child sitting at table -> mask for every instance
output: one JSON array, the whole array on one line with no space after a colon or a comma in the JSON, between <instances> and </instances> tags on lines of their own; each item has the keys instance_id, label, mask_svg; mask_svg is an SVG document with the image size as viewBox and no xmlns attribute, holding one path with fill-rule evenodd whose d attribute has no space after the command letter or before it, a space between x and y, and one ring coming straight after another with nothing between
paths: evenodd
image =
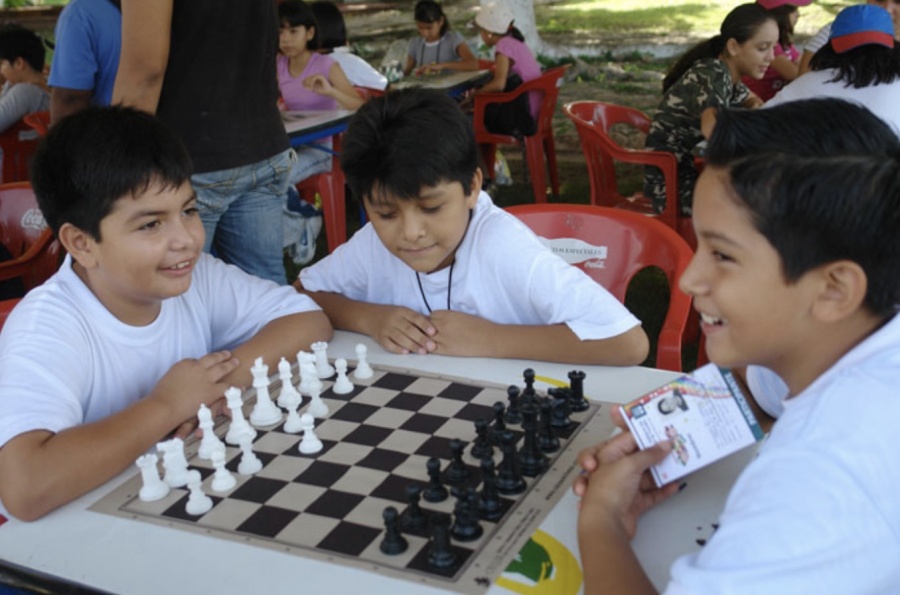
<instances>
[{"instance_id":1,"label":"child sitting at table","mask_svg":"<svg viewBox=\"0 0 900 595\"><path fill-rule=\"evenodd\" d=\"M414 17L419 35L409 41L406 63L402 72L407 76L415 70L415 74L426 74L439 72L445 70L477 70L479 62L460 33L452 30L448 21L440 5L433 0L419 0L414 7Z\"/></svg>"},{"instance_id":2,"label":"child sitting at table","mask_svg":"<svg viewBox=\"0 0 900 595\"><path fill-rule=\"evenodd\" d=\"M335 3L328 0L318 0L310 4L317 24L316 35L318 41L317 52L328 55L339 64L353 86L382 91L386 90L388 83L386 77L362 58L351 51L348 40L346 26L341 11Z\"/></svg>"},{"instance_id":3,"label":"child sitting at table","mask_svg":"<svg viewBox=\"0 0 900 595\"><path fill-rule=\"evenodd\" d=\"M15 24L0 25L0 74L5 80L0 97L0 132L4 131L30 113L49 110L50 97L43 71L45 60L45 49L40 37L32 31Z\"/></svg>"},{"instance_id":4,"label":"child sitting at table","mask_svg":"<svg viewBox=\"0 0 900 595\"><path fill-rule=\"evenodd\" d=\"M719 34L693 47L671 69L663 81L663 97L653 118L645 145L647 149L673 153L677 160L679 210L683 216L690 216L693 191L698 174L694 161L694 149L703 139L708 137L714 125L716 109L720 107L740 106L754 108L762 105L762 101L750 92L741 81L741 76L762 77L773 60L775 45L778 39L778 26L771 13L758 4L742 4L730 11L723 21ZM650 197L656 210L660 213L666 206L665 180L659 168L649 167L645 169L644 187L646 196Z\"/></svg>"},{"instance_id":5,"label":"child sitting at table","mask_svg":"<svg viewBox=\"0 0 900 595\"><path fill-rule=\"evenodd\" d=\"M798 77L800 52L793 42L794 29L799 18L799 6L808 6L812 0L757 0L757 3L768 10L776 20L779 31L779 38L774 47L774 58L762 77L746 76L742 77L742 81L750 91L763 101L767 101L789 83Z\"/></svg>"},{"instance_id":6,"label":"child sitting at table","mask_svg":"<svg viewBox=\"0 0 900 595\"><path fill-rule=\"evenodd\" d=\"M245 273L202 252L205 235L190 182L191 162L176 134L154 116L128 108L89 108L63 119L53 127L33 156L32 179L41 211L68 254L60 270L45 283L29 292L8 318L0 335L0 500L9 513L24 520L35 519L112 479L174 429L181 437L189 432L200 405L219 402L229 385L249 386L251 361L260 356L271 367L317 340L328 340L332 330L325 316L312 301L293 290Z\"/></svg>"},{"instance_id":7,"label":"child sitting at table","mask_svg":"<svg viewBox=\"0 0 900 595\"><path fill-rule=\"evenodd\" d=\"M344 138L341 162L349 187L365 208L370 222L326 258L301 271L296 287L309 293L326 311L336 328L368 334L390 352L532 359L571 363L633 365L645 360L649 342L637 319L622 304L580 270L553 254L525 225L492 203L489 195L480 191L482 179L472 125L453 99L440 91L414 88L371 99L353 117Z\"/></svg>"},{"instance_id":8,"label":"child sitting at table","mask_svg":"<svg viewBox=\"0 0 900 595\"><path fill-rule=\"evenodd\" d=\"M887 593L900 583L900 462L894 445L900 406L896 388L900 382L900 234L900 144L893 131L864 108L835 99L814 99L753 112L721 111L707 151L707 165L697 184L693 220L698 242L697 252L681 280L681 287L692 296L703 322L709 357L720 366L764 365L789 387L782 411L765 443L734 484L715 532L702 549L675 561L666 593ZM672 452L668 442L637 452L633 435L625 432L579 455L584 473L574 486L581 499L578 530L587 593L655 593L629 544L641 512L678 490L676 483L656 490L646 470Z\"/></svg>"}]
</instances>

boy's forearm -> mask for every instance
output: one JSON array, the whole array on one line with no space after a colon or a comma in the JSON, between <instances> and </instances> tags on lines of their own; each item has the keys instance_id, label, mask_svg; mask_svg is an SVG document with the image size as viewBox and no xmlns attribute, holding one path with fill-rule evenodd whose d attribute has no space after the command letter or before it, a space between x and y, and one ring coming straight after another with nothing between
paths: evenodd
<instances>
[{"instance_id":1,"label":"boy's forearm","mask_svg":"<svg viewBox=\"0 0 900 595\"><path fill-rule=\"evenodd\" d=\"M601 340L580 340L566 324L556 325L496 325L494 341L494 357L512 359L527 359L574 364L627 366L640 364L646 359L649 348L649 342L642 328L637 326L619 335Z\"/></svg>"},{"instance_id":2,"label":"boy's forearm","mask_svg":"<svg viewBox=\"0 0 900 595\"><path fill-rule=\"evenodd\" d=\"M579 546L584 574L584 595L602 595L614 593L643 594L656 594L657 590L650 581L640 564L625 533L590 524L579 518Z\"/></svg>"}]
</instances>

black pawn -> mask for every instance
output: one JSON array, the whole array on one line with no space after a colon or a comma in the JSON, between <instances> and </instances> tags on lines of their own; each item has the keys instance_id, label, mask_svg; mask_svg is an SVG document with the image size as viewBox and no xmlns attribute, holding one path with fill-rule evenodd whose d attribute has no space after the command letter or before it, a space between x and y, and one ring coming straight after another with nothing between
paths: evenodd
<instances>
[{"instance_id":1,"label":"black pawn","mask_svg":"<svg viewBox=\"0 0 900 595\"><path fill-rule=\"evenodd\" d=\"M508 431L503 434L501 451L503 452L503 457L498 468L496 483L497 489L500 494L517 494L522 492L526 489L526 485L518 466L518 460L516 448L513 439L513 434Z\"/></svg>"},{"instance_id":2,"label":"black pawn","mask_svg":"<svg viewBox=\"0 0 900 595\"><path fill-rule=\"evenodd\" d=\"M500 445L502 441L502 436L507 430L505 422L505 405L500 401L496 401L493 406L494 416L494 423L491 429L491 441L493 445Z\"/></svg>"},{"instance_id":3,"label":"black pawn","mask_svg":"<svg viewBox=\"0 0 900 595\"><path fill-rule=\"evenodd\" d=\"M380 551L387 555L397 555L407 550L408 546L408 542L401 533L398 524L398 512L396 508L389 506L383 510L383 517L385 525L385 534L383 539L380 544Z\"/></svg>"},{"instance_id":4,"label":"black pawn","mask_svg":"<svg viewBox=\"0 0 900 595\"><path fill-rule=\"evenodd\" d=\"M455 540L463 542L473 541L479 538L483 533L483 528L479 522L477 508L478 496L474 488L469 488L459 493L454 510L454 521L450 529L450 534Z\"/></svg>"},{"instance_id":5,"label":"black pawn","mask_svg":"<svg viewBox=\"0 0 900 595\"><path fill-rule=\"evenodd\" d=\"M547 400L543 400L540 405L539 433L538 438L538 445L540 450L545 453L549 453L556 452L560 447L560 442L551 423L551 403Z\"/></svg>"},{"instance_id":6,"label":"black pawn","mask_svg":"<svg viewBox=\"0 0 900 595\"><path fill-rule=\"evenodd\" d=\"M441 467L440 460L435 457L431 457L426 464L430 480L428 484L422 493L422 497L427 501L432 503L441 502L448 498L448 491L441 481Z\"/></svg>"},{"instance_id":7,"label":"black pawn","mask_svg":"<svg viewBox=\"0 0 900 595\"><path fill-rule=\"evenodd\" d=\"M505 423L512 425L517 425L522 422L522 418L519 406L520 390L518 386L514 385L510 385L507 390L508 398L508 405L505 414Z\"/></svg>"},{"instance_id":8,"label":"black pawn","mask_svg":"<svg viewBox=\"0 0 900 595\"><path fill-rule=\"evenodd\" d=\"M537 410L534 405L530 403L522 406L524 437L522 446L518 453L519 468L522 474L529 477L534 477L546 471L549 465L548 458L540 450L538 446L537 423Z\"/></svg>"},{"instance_id":9,"label":"black pawn","mask_svg":"<svg viewBox=\"0 0 900 595\"><path fill-rule=\"evenodd\" d=\"M451 549L448 529L449 523L449 516L445 514L437 514L432 519L432 532L430 540L427 560L430 566L440 569L445 569L453 566L456 562L457 557L455 552Z\"/></svg>"},{"instance_id":10,"label":"black pawn","mask_svg":"<svg viewBox=\"0 0 900 595\"><path fill-rule=\"evenodd\" d=\"M474 421L476 434L476 438L470 450L470 454L475 458L480 460L484 458L493 456L493 448L488 433L488 423L485 418L481 417Z\"/></svg>"},{"instance_id":11,"label":"black pawn","mask_svg":"<svg viewBox=\"0 0 900 595\"><path fill-rule=\"evenodd\" d=\"M583 382L586 376L585 371L576 370L568 372L568 377L570 381L570 410L574 412L579 412L587 410L590 406L589 401L585 398L583 388Z\"/></svg>"},{"instance_id":12,"label":"black pawn","mask_svg":"<svg viewBox=\"0 0 900 595\"><path fill-rule=\"evenodd\" d=\"M408 506L401 516L400 521L402 527L407 532L422 528L427 524L428 518L420 506L420 496L422 492L422 488L419 484L411 483L406 486L406 493L408 500Z\"/></svg>"},{"instance_id":13,"label":"black pawn","mask_svg":"<svg viewBox=\"0 0 900 595\"><path fill-rule=\"evenodd\" d=\"M470 476L471 471L465 464L462 458L465 446L465 443L459 439L452 439L449 444L451 452L451 460L444 473L444 478L445 482L451 485L459 484L465 481Z\"/></svg>"},{"instance_id":14,"label":"black pawn","mask_svg":"<svg viewBox=\"0 0 900 595\"><path fill-rule=\"evenodd\" d=\"M528 368L523 371L523 376L525 387L521 394L520 400L522 404L533 401L536 396L536 392L534 388L535 376L534 369Z\"/></svg>"},{"instance_id":15,"label":"black pawn","mask_svg":"<svg viewBox=\"0 0 900 595\"><path fill-rule=\"evenodd\" d=\"M496 483L495 467L493 459L486 458L481 461L482 490L479 494L478 507L479 514L483 519L494 521L499 519L503 514L500 497Z\"/></svg>"}]
</instances>

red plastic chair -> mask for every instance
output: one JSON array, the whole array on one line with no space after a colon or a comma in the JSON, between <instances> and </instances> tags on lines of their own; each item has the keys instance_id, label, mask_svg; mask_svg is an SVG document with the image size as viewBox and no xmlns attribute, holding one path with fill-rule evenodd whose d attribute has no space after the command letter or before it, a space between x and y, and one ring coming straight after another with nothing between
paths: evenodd
<instances>
[{"instance_id":1,"label":"red plastic chair","mask_svg":"<svg viewBox=\"0 0 900 595\"><path fill-rule=\"evenodd\" d=\"M386 92L385 90L367 87L359 86L353 86L356 91L364 101L368 101L370 99L383 96Z\"/></svg>"},{"instance_id":2,"label":"red plastic chair","mask_svg":"<svg viewBox=\"0 0 900 595\"><path fill-rule=\"evenodd\" d=\"M8 316L12 310L21 300L21 298L15 298L0 301L0 329L1 331Z\"/></svg>"},{"instance_id":3,"label":"red plastic chair","mask_svg":"<svg viewBox=\"0 0 900 595\"><path fill-rule=\"evenodd\" d=\"M682 345L691 308L691 298L678 288L677 281L692 259L692 250L678 234L658 221L640 214L614 208L571 204L529 204L510 207L506 210L521 220L539 236L549 240L551 248L572 264L580 268L619 300L624 302L626 291L635 274L648 267L658 267L665 273L670 289L670 304L657 342L656 367L674 371L682 371ZM579 251L562 251L561 240L581 240ZM586 250L592 254L584 256Z\"/></svg>"},{"instance_id":4,"label":"red plastic chair","mask_svg":"<svg viewBox=\"0 0 900 595\"><path fill-rule=\"evenodd\" d=\"M50 111L42 111L40 112L34 112L23 117L23 122L36 131L40 137L46 136L50 126L51 120Z\"/></svg>"},{"instance_id":5,"label":"red plastic chair","mask_svg":"<svg viewBox=\"0 0 900 595\"><path fill-rule=\"evenodd\" d=\"M536 91L542 94L541 104L535 134L524 137L524 144L528 171L531 177L535 203L543 203L547 202L546 189L546 169L549 171L552 192L554 196L559 196L559 180L552 123L562 78L570 65L564 65L547 70L539 77L531 81L524 83L511 92L498 92L475 95L473 119L476 141L480 146L488 172L493 172L497 144L522 145L521 141L515 136L488 132L484 127L485 108L488 104L509 102L525 92Z\"/></svg>"},{"instance_id":6,"label":"red plastic chair","mask_svg":"<svg viewBox=\"0 0 900 595\"><path fill-rule=\"evenodd\" d=\"M17 278L21 278L26 291L42 283L59 269L61 258L61 246L48 227L38 207L34 193L29 182L16 182L0 185L0 241L12 255L14 259L0 263L0 281Z\"/></svg>"},{"instance_id":7,"label":"red plastic chair","mask_svg":"<svg viewBox=\"0 0 900 595\"><path fill-rule=\"evenodd\" d=\"M0 181L6 183L29 180L29 173L30 159L39 142L40 138L28 124L21 120L11 126L0 135L0 149L2 149L2 177Z\"/></svg>"},{"instance_id":8,"label":"red plastic chair","mask_svg":"<svg viewBox=\"0 0 900 595\"><path fill-rule=\"evenodd\" d=\"M675 230L694 248L696 243L690 218L679 216L677 187L677 163L674 155L669 152L626 148L618 144L609 133L614 125L625 125L638 130L644 134L648 133L651 120L642 112L633 108L595 101L578 101L564 105L563 112L574 124L579 135L588 170L591 187L591 204L621 208L657 217L661 222ZM656 214L649 198L638 192L631 196L623 196L619 190L615 168L616 162L656 166L662 171L666 184L666 204L662 213Z\"/></svg>"},{"instance_id":9,"label":"red plastic chair","mask_svg":"<svg viewBox=\"0 0 900 595\"><path fill-rule=\"evenodd\" d=\"M339 154L341 143L341 134L333 136L333 145L332 150L336 153L332 157L332 171L314 175L301 181L296 187L302 198L308 202L314 202L314 198L317 192L321 199L328 250L331 252L347 240L345 192L345 178L340 166Z\"/></svg>"}]
</instances>

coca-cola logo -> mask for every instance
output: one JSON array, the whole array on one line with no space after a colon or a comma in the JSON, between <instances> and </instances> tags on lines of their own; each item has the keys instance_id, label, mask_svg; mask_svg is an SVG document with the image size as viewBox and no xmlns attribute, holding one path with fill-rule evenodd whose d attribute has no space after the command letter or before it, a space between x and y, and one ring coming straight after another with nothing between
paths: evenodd
<instances>
[{"instance_id":1,"label":"coca-cola logo","mask_svg":"<svg viewBox=\"0 0 900 595\"><path fill-rule=\"evenodd\" d=\"M32 208L24 213L21 220L21 227L24 229L30 229L39 231L43 231L48 226L41 212L38 208Z\"/></svg>"}]
</instances>

